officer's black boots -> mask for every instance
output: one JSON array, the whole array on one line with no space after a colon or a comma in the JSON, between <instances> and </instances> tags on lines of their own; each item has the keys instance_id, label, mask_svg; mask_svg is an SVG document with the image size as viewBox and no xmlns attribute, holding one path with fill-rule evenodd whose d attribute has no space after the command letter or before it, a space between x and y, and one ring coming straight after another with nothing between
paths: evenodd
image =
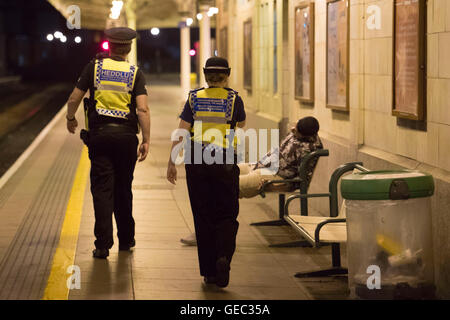
<instances>
[{"instance_id":1,"label":"officer's black boots","mask_svg":"<svg viewBox=\"0 0 450 320\"><path fill-rule=\"evenodd\" d=\"M127 244L119 244L119 250L122 251L130 251L131 248L135 247L136 243L134 239L133 239L131 243Z\"/></svg>"},{"instance_id":2,"label":"officer's black boots","mask_svg":"<svg viewBox=\"0 0 450 320\"><path fill-rule=\"evenodd\" d=\"M94 258L105 259L109 256L109 250L107 249L98 249L98 248L93 250L93 256Z\"/></svg>"},{"instance_id":3,"label":"officer's black boots","mask_svg":"<svg viewBox=\"0 0 450 320\"><path fill-rule=\"evenodd\" d=\"M211 284L216 284L216 277L209 277L205 276L204 279L204 283L208 285Z\"/></svg>"},{"instance_id":4,"label":"officer's black boots","mask_svg":"<svg viewBox=\"0 0 450 320\"><path fill-rule=\"evenodd\" d=\"M217 274L216 275L216 285L223 288L227 286L228 286L229 280L230 264L227 258L226 257L222 257L217 260L216 265Z\"/></svg>"}]
</instances>

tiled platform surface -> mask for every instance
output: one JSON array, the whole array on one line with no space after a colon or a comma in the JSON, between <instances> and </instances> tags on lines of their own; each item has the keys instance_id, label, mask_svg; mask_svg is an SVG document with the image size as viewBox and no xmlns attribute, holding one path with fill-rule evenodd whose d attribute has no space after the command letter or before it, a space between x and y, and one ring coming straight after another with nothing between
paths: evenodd
<instances>
[{"instance_id":1,"label":"tiled platform surface","mask_svg":"<svg viewBox=\"0 0 450 320\"><path fill-rule=\"evenodd\" d=\"M179 240L193 231L193 221L188 198L184 168L178 166L178 184L174 187L165 180L170 144L170 134L178 125L177 115L182 107L182 98L177 86L149 86L149 100L152 122L150 155L146 161L137 165L133 187L137 245L133 253L118 252L117 242L111 250L109 260L92 259L94 218L91 195L87 187L75 264L81 268L81 290L71 290L69 299L231 299L347 299L347 279L343 277L299 279L292 276L297 272L329 267L331 259L329 246L320 249L306 248L269 248L267 244L297 240L298 236L288 226L278 227L253 227L249 223L274 219L277 215L277 195L269 195L265 200L259 197L240 201L239 230L237 240L237 248L232 264L230 285L225 289L204 285L199 273L196 247L184 246Z\"/></svg>"}]
</instances>

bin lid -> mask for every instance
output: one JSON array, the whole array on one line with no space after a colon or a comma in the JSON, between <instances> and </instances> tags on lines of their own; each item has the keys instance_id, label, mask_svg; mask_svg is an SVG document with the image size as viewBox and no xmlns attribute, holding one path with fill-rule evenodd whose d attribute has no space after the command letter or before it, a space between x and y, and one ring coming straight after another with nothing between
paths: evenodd
<instances>
[{"instance_id":1,"label":"bin lid","mask_svg":"<svg viewBox=\"0 0 450 320\"><path fill-rule=\"evenodd\" d=\"M374 171L353 173L342 178L341 185L341 192L344 199L353 200L399 200L413 198L428 197L433 195L434 191L434 182L433 177L429 174L418 171L406 170L398 170L394 171Z\"/></svg>"}]
</instances>

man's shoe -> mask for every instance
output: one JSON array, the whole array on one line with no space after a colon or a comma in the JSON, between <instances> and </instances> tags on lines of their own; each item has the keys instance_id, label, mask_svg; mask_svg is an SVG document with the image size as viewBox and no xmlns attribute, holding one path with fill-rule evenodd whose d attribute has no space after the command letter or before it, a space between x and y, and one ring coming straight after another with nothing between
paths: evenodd
<instances>
[{"instance_id":1,"label":"man's shoe","mask_svg":"<svg viewBox=\"0 0 450 320\"><path fill-rule=\"evenodd\" d=\"M107 249L99 249L97 248L93 250L93 256L94 258L105 259L109 256L109 250Z\"/></svg>"},{"instance_id":2,"label":"man's shoe","mask_svg":"<svg viewBox=\"0 0 450 320\"><path fill-rule=\"evenodd\" d=\"M197 246L196 235L197 234L193 233L188 236L184 238L181 238L180 241L181 242L184 244L191 246Z\"/></svg>"},{"instance_id":3,"label":"man's shoe","mask_svg":"<svg viewBox=\"0 0 450 320\"><path fill-rule=\"evenodd\" d=\"M134 239L133 239L131 243L125 245L119 244L119 250L122 251L130 251L131 248L135 247L136 243Z\"/></svg>"},{"instance_id":4,"label":"man's shoe","mask_svg":"<svg viewBox=\"0 0 450 320\"><path fill-rule=\"evenodd\" d=\"M229 285L229 278L230 264L227 258L226 257L222 257L217 260L216 265L216 285L223 288Z\"/></svg>"},{"instance_id":5,"label":"man's shoe","mask_svg":"<svg viewBox=\"0 0 450 320\"><path fill-rule=\"evenodd\" d=\"M209 277L205 276L204 279L204 283L207 284L216 284L216 277L210 276Z\"/></svg>"}]
</instances>

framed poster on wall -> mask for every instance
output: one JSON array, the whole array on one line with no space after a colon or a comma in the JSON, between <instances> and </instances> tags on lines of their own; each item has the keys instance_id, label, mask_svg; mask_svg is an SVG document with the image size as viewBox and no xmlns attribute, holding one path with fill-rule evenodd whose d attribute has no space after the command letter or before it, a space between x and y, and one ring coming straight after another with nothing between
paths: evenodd
<instances>
[{"instance_id":1,"label":"framed poster on wall","mask_svg":"<svg viewBox=\"0 0 450 320\"><path fill-rule=\"evenodd\" d=\"M244 88L250 91L252 90L252 21L253 20L249 19L244 22L243 32L243 36L244 64L243 62L244 68Z\"/></svg>"},{"instance_id":2,"label":"framed poster on wall","mask_svg":"<svg viewBox=\"0 0 450 320\"><path fill-rule=\"evenodd\" d=\"M423 120L425 112L426 98L426 29L425 21L426 17L426 0L394 0L394 46L394 53L393 70L394 74L393 85L393 107L392 114L397 117L415 120Z\"/></svg>"},{"instance_id":3,"label":"framed poster on wall","mask_svg":"<svg viewBox=\"0 0 450 320\"><path fill-rule=\"evenodd\" d=\"M303 102L312 103L314 100L314 3L310 3L295 8L295 98Z\"/></svg>"},{"instance_id":4,"label":"framed poster on wall","mask_svg":"<svg viewBox=\"0 0 450 320\"><path fill-rule=\"evenodd\" d=\"M327 49L326 53L327 57L326 79L326 104L327 108L345 111L349 111L349 5L348 0L327 0Z\"/></svg>"}]
</instances>

